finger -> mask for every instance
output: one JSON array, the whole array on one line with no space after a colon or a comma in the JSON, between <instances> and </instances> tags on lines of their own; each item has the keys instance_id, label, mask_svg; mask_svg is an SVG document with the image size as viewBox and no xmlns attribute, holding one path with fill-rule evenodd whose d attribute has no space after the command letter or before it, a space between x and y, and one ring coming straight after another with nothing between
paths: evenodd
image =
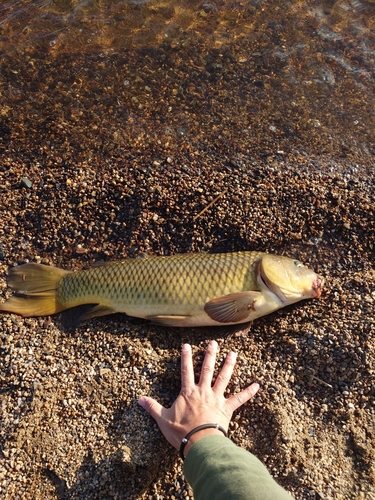
<instances>
[{"instance_id":1,"label":"finger","mask_svg":"<svg viewBox=\"0 0 375 500\"><path fill-rule=\"evenodd\" d=\"M158 423L162 415L162 411L164 408L162 405L152 398L146 396L142 396L138 401L138 404L142 407L143 407Z\"/></svg>"},{"instance_id":2,"label":"finger","mask_svg":"<svg viewBox=\"0 0 375 500\"><path fill-rule=\"evenodd\" d=\"M195 384L194 375L194 369L192 359L192 352L190 344L183 344L181 351L181 393L186 394L190 394Z\"/></svg>"},{"instance_id":3,"label":"finger","mask_svg":"<svg viewBox=\"0 0 375 500\"><path fill-rule=\"evenodd\" d=\"M238 393L234 394L229 398L226 401L225 405L232 413L241 406L255 396L259 388L259 384L254 383L249 386L243 390Z\"/></svg>"},{"instance_id":4,"label":"finger","mask_svg":"<svg viewBox=\"0 0 375 500\"><path fill-rule=\"evenodd\" d=\"M218 375L214 385L213 389L215 393L223 394L231 378L236 361L237 355L235 352L229 352L225 360L223 367Z\"/></svg>"},{"instance_id":5,"label":"finger","mask_svg":"<svg viewBox=\"0 0 375 500\"><path fill-rule=\"evenodd\" d=\"M206 352L203 362L201 372L200 378L199 385L205 385L211 387L212 380L215 366L216 356L217 349L218 345L216 341L211 341L208 346Z\"/></svg>"}]
</instances>

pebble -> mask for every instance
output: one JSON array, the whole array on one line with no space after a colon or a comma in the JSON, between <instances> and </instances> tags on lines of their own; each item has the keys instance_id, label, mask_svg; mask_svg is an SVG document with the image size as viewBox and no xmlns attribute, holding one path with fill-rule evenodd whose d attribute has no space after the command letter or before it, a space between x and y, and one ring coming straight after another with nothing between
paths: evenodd
<instances>
[{"instance_id":1,"label":"pebble","mask_svg":"<svg viewBox=\"0 0 375 500\"><path fill-rule=\"evenodd\" d=\"M28 188L29 190L32 186L32 181L30 181L27 177L23 177L21 180L21 184L22 186Z\"/></svg>"}]
</instances>

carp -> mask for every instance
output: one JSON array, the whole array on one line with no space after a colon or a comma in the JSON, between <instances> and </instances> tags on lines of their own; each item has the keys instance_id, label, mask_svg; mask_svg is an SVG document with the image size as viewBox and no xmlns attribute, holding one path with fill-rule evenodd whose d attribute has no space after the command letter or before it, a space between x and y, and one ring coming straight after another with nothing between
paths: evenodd
<instances>
[{"instance_id":1,"label":"carp","mask_svg":"<svg viewBox=\"0 0 375 500\"><path fill-rule=\"evenodd\" d=\"M8 275L8 284L14 294L5 302L0 304L0 311L17 314L26 317L51 315L82 306L76 319L81 320L121 312L134 317L146 319L161 325L177 327L215 326L244 324L295 302L320 296L324 279L295 259L261 252L246 251L241 252L214 254L184 254L172 256L154 256L117 261L74 272L35 263L28 263L10 268Z\"/></svg>"}]
</instances>

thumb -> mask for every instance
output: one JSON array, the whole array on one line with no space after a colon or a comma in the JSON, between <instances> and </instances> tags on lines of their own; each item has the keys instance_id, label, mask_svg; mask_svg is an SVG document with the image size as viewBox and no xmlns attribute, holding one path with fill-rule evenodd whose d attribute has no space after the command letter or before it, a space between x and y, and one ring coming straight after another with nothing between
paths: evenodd
<instances>
[{"instance_id":1,"label":"thumb","mask_svg":"<svg viewBox=\"0 0 375 500\"><path fill-rule=\"evenodd\" d=\"M154 399L146 396L142 396L138 401L138 404L143 408L158 422L161 417L163 406Z\"/></svg>"}]
</instances>

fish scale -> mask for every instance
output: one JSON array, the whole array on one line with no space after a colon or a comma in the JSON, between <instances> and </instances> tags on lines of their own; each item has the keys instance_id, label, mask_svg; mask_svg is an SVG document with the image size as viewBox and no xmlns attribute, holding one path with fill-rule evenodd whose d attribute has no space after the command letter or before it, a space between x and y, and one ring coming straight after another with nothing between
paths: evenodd
<instances>
[{"instance_id":1,"label":"fish scale","mask_svg":"<svg viewBox=\"0 0 375 500\"><path fill-rule=\"evenodd\" d=\"M90 303L99 301L107 303L114 301L132 305L143 306L153 304L160 304L167 305L179 303L184 304L195 304L210 297L214 297L253 288L254 281L249 270L256 260L261 254L256 252L244 252L233 254L216 254L214 259L212 255L200 254L191 254L169 257L154 257L133 259L112 263L87 270L69 274L63 277L58 286L58 300L63 304L70 307L74 306L83 301Z\"/></svg>"}]
</instances>

